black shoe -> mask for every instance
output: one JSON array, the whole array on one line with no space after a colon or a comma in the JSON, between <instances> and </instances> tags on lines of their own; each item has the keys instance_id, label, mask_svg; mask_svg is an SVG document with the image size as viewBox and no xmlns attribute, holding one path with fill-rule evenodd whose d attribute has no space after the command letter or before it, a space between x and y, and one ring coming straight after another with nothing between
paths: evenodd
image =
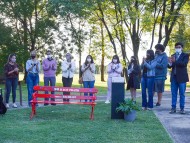
<instances>
[{"instance_id":1,"label":"black shoe","mask_svg":"<svg viewBox=\"0 0 190 143\"><path fill-rule=\"evenodd\" d=\"M184 109L181 109L180 112L180 114L185 114L185 113Z\"/></svg>"},{"instance_id":2,"label":"black shoe","mask_svg":"<svg viewBox=\"0 0 190 143\"><path fill-rule=\"evenodd\" d=\"M55 103L51 103L52 107L53 106L57 105Z\"/></svg>"},{"instance_id":3,"label":"black shoe","mask_svg":"<svg viewBox=\"0 0 190 143\"><path fill-rule=\"evenodd\" d=\"M174 108L173 107L169 113L172 114L176 113L176 109Z\"/></svg>"},{"instance_id":4,"label":"black shoe","mask_svg":"<svg viewBox=\"0 0 190 143\"><path fill-rule=\"evenodd\" d=\"M44 106L48 106L49 104L48 103L44 103Z\"/></svg>"},{"instance_id":5,"label":"black shoe","mask_svg":"<svg viewBox=\"0 0 190 143\"><path fill-rule=\"evenodd\" d=\"M156 105L157 106L161 106L161 104L157 102Z\"/></svg>"}]
</instances>

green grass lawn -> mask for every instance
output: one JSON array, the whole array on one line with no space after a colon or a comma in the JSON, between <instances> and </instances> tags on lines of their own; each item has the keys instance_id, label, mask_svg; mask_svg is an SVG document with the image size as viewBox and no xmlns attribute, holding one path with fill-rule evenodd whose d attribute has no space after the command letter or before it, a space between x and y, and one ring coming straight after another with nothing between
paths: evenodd
<instances>
[{"instance_id":1,"label":"green grass lawn","mask_svg":"<svg viewBox=\"0 0 190 143\"><path fill-rule=\"evenodd\" d=\"M7 114L0 118L0 143L35 143L33 142L42 143L53 143L51 142L60 143L124 143L152 143L150 142L159 143L172 143L172 141L167 133L161 124L152 111L141 111L137 112L137 119L133 122L130 123L123 120L110 120L110 103L109 105L99 102L95 108L95 118L92 122L89 118L90 112L90 106L69 105L41 107L37 108L37 115L32 119L34 120L29 120L29 116L31 112L30 108L22 109L8 110Z\"/></svg>"}]
</instances>

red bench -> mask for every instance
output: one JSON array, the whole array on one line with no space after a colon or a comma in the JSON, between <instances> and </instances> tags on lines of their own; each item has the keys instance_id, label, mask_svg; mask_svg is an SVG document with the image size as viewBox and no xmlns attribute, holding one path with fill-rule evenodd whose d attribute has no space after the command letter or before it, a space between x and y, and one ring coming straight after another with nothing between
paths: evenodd
<instances>
[{"instance_id":1,"label":"red bench","mask_svg":"<svg viewBox=\"0 0 190 143\"><path fill-rule=\"evenodd\" d=\"M91 110L90 119L93 120L94 118L94 108L96 104L95 100L97 99L95 95L98 91L96 88L82 88L64 87L60 87L42 86L34 86L35 93L34 91L33 95L33 99L30 101L32 106L32 112L30 116L30 118L31 120L36 113L36 104L42 104L46 103L51 104L70 104L85 105L89 105L92 107ZM57 92L68 92L71 94L69 95L57 94ZM47 101L43 100L46 98L53 98L56 100L54 101L50 101L52 100ZM94 95L92 96L86 96L82 95L85 93L91 93ZM47 94L43 93L46 91L50 92L53 91L55 92L55 94ZM62 99L69 99L69 101L66 101ZM87 100L87 102L84 101Z\"/></svg>"}]
</instances>

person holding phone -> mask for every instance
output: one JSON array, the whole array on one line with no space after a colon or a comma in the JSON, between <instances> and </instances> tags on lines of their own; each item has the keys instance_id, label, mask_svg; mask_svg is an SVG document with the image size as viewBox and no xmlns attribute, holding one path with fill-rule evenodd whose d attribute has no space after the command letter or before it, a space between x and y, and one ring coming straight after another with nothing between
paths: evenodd
<instances>
[{"instance_id":1,"label":"person holding phone","mask_svg":"<svg viewBox=\"0 0 190 143\"><path fill-rule=\"evenodd\" d=\"M31 57L28 61L27 59L26 65L27 77L27 81L28 97L28 105L30 108L31 104L30 102L32 99L32 95L34 92L33 88L35 85L39 85L39 77L40 67L40 63L36 57L36 52L35 50L31 52L30 55Z\"/></svg>"},{"instance_id":2,"label":"person holding phone","mask_svg":"<svg viewBox=\"0 0 190 143\"><path fill-rule=\"evenodd\" d=\"M16 90L18 83L18 77L19 71L18 66L16 62L16 55L14 54L10 54L8 58L8 60L4 67L4 69L6 80L6 107L9 108L9 99L11 90L12 88L12 96L13 102L12 106L13 108L17 108L16 101Z\"/></svg>"},{"instance_id":3,"label":"person holding phone","mask_svg":"<svg viewBox=\"0 0 190 143\"><path fill-rule=\"evenodd\" d=\"M187 65L189 60L189 55L183 52L183 47L184 47L183 43L179 42L178 41L175 45L175 54L172 55L169 59L169 63L168 67L172 69L170 78L171 86L172 99L171 106L172 107L170 112L171 114L176 113L176 107L178 91L179 91L180 99L180 112L181 114L185 114L185 109L184 111L185 105L185 100L186 82L188 82L189 81L187 69Z\"/></svg>"}]
</instances>

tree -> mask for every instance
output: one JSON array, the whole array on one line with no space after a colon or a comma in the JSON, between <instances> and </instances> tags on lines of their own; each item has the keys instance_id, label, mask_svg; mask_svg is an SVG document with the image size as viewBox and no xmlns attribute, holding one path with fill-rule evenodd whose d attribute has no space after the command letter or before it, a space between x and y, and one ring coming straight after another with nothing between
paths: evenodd
<instances>
[{"instance_id":1,"label":"tree","mask_svg":"<svg viewBox=\"0 0 190 143\"><path fill-rule=\"evenodd\" d=\"M51 44L55 43L54 39L53 38L53 30L57 29L54 18L55 14L54 12L49 9L51 9L49 4L47 0L33 0L35 1L25 0L22 1L18 0L0 0L0 11L3 18L4 16L6 20L4 21L12 30L15 36L15 42L20 47L17 52L21 54L23 59L22 61L22 65L24 66L26 61L29 56L29 52L35 49L43 54L44 54L44 50L43 49ZM11 47L6 47L9 48Z\"/></svg>"}]
</instances>

